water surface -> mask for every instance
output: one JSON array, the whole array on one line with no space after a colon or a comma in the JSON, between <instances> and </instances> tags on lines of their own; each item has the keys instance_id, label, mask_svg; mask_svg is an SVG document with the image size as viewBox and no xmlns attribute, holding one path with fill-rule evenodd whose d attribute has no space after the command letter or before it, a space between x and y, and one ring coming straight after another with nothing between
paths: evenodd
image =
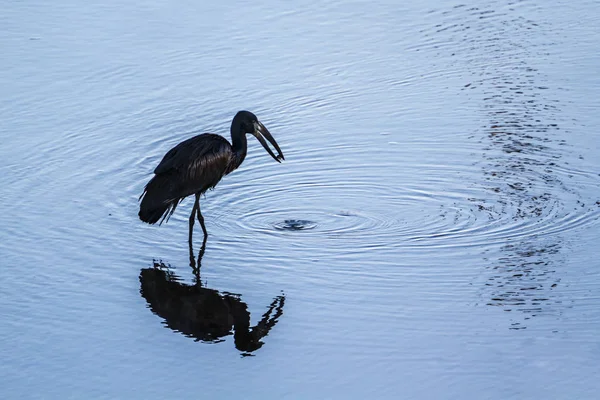
<instances>
[{"instance_id":1,"label":"water surface","mask_svg":"<svg viewBox=\"0 0 600 400\"><path fill-rule=\"evenodd\" d=\"M88 2L11 2L1 14L0 122L1 256L0 398L187 398L191 397L300 398L595 398L599 385L600 279L598 237L600 212L599 103L598 3L594 2L434 2L413 4L343 2L278 4L118 3L104 0ZM200 201L210 235L196 275L190 265L186 223L193 202L185 201L166 225L152 227L137 220L138 197L164 153L177 143L204 130L227 135L232 116L242 108L255 112L281 145L287 161L277 165L252 138L246 162ZM197 235L191 263L196 263L203 244Z\"/></svg>"}]
</instances>

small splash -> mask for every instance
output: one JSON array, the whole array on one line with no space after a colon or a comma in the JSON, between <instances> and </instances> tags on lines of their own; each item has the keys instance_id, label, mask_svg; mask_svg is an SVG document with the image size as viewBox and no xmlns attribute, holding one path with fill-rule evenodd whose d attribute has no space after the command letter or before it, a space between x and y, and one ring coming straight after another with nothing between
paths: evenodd
<instances>
[{"instance_id":1,"label":"small splash","mask_svg":"<svg viewBox=\"0 0 600 400\"><path fill-rule=\"evenodd\" d=\"M318 226L315 222L307 220L288 219L274 225L275 228L279 230L296 231L313 229Z\"/></svg>"}]
</instances>

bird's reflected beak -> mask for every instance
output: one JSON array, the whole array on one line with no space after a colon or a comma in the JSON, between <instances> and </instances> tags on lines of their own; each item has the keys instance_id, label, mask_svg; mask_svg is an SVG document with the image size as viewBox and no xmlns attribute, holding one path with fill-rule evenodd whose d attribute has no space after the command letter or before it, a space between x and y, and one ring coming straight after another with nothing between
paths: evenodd
<instances>
[{"instance_id":1,"label":"bird's reflected beak","mask_svg":"<svg viewBox=\"0 0 600 400\"><path fill-rule=\"evenodd\" d=\"M281 162L281 160L284 160L284 156L282 152L277 143L265 126L260 122L258 121L254 123L254 130L253 134L258 140L265 149L277 162ZM272 151L266 142L265 138L272 144L278 153L277 157Z\"/></svg>"}]
</instances>

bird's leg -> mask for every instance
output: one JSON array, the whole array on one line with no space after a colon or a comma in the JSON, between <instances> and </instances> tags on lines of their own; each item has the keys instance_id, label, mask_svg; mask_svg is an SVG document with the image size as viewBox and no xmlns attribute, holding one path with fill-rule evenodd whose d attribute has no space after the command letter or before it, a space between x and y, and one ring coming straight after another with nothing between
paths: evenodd
<instances>
[{"instance_id":1,"label":"bird's leg","mask_svg":"<svg viewBox=\"0 0 600 400\"><path fill-rule=\"evenodd\" d=\"M208 235L207 231L205 226L204 219L201 213L199 202L200 196L200 192L196 194L195 206L197 210L197 217L200 224L202 228L204 234L204 238L206 239Z\"/></svg>"},{"instance_id":2,"label":"bird's leg","mask_svg":"<svg viewBox=\"0 0 600 400\"><path fill-rule=\"evenodd\" d=\"M195 201L189 220L189 244L191 252L192 250L192 245L193 227L195 222L196 216L196 212L198 211L199 213L199 206L197 200Z\"/></svg>"}]
</instances>

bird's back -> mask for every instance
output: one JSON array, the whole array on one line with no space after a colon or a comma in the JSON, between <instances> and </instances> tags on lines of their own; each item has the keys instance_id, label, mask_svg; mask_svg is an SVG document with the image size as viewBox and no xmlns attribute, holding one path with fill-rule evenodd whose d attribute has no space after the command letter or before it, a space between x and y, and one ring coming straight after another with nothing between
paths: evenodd
<instances>
[{"instance_id":1,"label":"bird's back","mask_svg":"<svg viewBox=\"0 0 600 400\"><path fill-rule=\"evenodd\" d=\"M199 167L198 162L206 164L219 163L215 158L222 157L230 157L232 153L232 149L230 143L223 137L219 135L208 133L203 133L181 142L166 153L161 161L154 171L155 174L161 174L173 169L179 170Z\"/></svg>"}]
</instances>

